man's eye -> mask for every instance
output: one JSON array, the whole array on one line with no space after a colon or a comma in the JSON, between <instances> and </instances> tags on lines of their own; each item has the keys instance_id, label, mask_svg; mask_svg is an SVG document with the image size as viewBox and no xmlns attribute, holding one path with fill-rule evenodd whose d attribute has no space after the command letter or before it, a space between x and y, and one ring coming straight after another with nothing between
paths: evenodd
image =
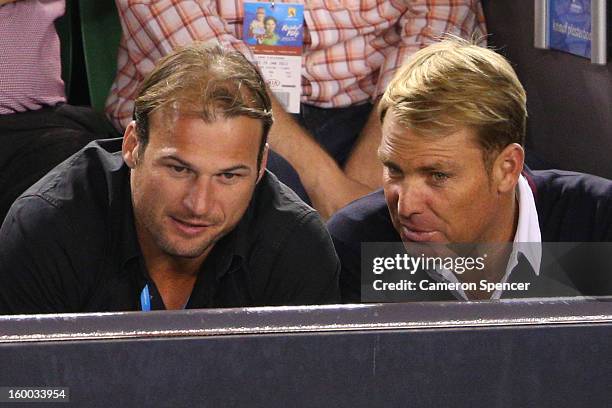
<instances>
[{"instance_id":1,"label":"man's eye","mask_svg":"<svg viewBox=\"0 0 612 408\"><path fill-rule=\"evenodd\" d=\"M445 181L450 177L446 174L441 172L434 172L432 173L431 174L432 180L437 183L440 183Z\"/></svg>"},{"instance_id":2,"label":"man's eye","mask_svg":"<svg viewBox=\"0 0 612 408\"><path fill-rule=\"evenodd\" d=\"M402 175L402 171L400 169L393 167L386 167L388 175L392 177L397 177Z\"/></svg>"},{"instance_id":3,"label":"man's eye","mask_svg":"<svg viewBox=\"0 0 612 408\"><path fill-rule=\"evenodd\" d=\"M234 179L238 177L238 175L234 173L221 173L221 177L226 180L230 180Z\"/></svg>"},{"instance_id":4,"label":"man's eye","mask_svg":"<svg viewBox=\"0 0 612 408\"><path fill-rule=\"evenodd\" d=\"M189 170L185 167L181 166L171 165L170 168L174 173L182 174L187 172Z\"/></svg>"}]
</instances>

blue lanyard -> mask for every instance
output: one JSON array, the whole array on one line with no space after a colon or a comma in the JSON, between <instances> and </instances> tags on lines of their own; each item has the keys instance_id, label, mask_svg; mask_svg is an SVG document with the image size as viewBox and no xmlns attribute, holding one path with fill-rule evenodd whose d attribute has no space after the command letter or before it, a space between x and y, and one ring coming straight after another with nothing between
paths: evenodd
<instances>
[{"instance_id":1,"label":"blue lanyard","mask_svg":"<svg viewBox=\"0 0 612 408\"><path fill-rule=\"evenodd\" d=\"M148 284L146 284L141 292L140 296L141 310L144 311L151 311L151 298L149 290ZM181 309L185 309L190 298L188 298L186 302Z\"/></svg>"},{"instance_id":2,"label":"blue lanyard","mask_svg":"<svg viewBox=\"0 0 612 408\"><path fill-rule=\"evenodd\" d=\"M144 311L151 311L151 304L150 300L151 300L149 291L148 284L146 284L143 289L140 295L141 310Z\"/></svg>"}]
</instances>

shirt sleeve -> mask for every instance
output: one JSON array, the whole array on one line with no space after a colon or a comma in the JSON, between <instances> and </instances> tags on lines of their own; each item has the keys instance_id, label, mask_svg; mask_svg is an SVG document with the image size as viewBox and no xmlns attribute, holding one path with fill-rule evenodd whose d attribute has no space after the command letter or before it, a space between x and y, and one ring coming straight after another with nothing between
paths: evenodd
<instances>
[{"instance_id":1,"label":"shirt sleeve","mask_svg":"<svg viewBox=\"0 0 612 408\"><path fill-rule=\"evenodd\" d=\"M401 41L398 47L388 48L380 72L374 93L373 99L382 95L397 69L414 53L432 43L439 41L443 34L453 34L468 39L476 39L480 45L486 45L486 30L483 10L480 0L404 0L407 5L407 9L397 23L401 37Z\"/></svg>"},{"instance_id":2,"label":"shirt sleeve","mask_svg":"<svg viewBox=\"0 0 612 408\"><path fill-rule=\"evenodd\" d=\"M278 253L278 257L272 265L272 270L267 291L268 304L291 305L332 304L340 302L339 283L340 263L327 230L318 213L310 212L305 215L291 232Z\"/></svg>"},{"instance_id":3,"label":"shirt sleeve","mask_svg":"<svg viewBox=\"0 0 612 408\"><path fill-rule=\"evenodd\" d=\"M73 264L64 238L73 235L68 231L66 222L61 219L56 209L40 197L25 197L18 200L11 208L0 229L0 314L60 313L65 312L76 312L79 299Z\"/></svg>"},{"instance_id":4,"label":"shirt sleeve","mask_svg":"<svg viewBox=\"0 0 612 408\"><path fill-rule=\"evenodd\" d=\"M339 285L341 293L341 298L343 303L361 303L361 242L353 238L359 236L359 232L354 230L354 221L346 217L342 210L333 216L327 223L327 227L331 235L335 249L339 257L341 264L341 268L339 280Z\"/></svg>"},{"instance_id":5,"label":"shirt sleeve","mask_svg":"<svg viewBox=\"0 0 612 408\"><path fill-rule=\"evenodd\" d=\"M247 45L230 30L226 20L220 16L215 1L189 0L169 0L153 1L117 0L118 8L127 46L132 50L137 50L141 55L143 61L150 60L141 66L143 73L148 68L147 63L152 63L178 46L186 45L194 41L217 41L222 44L233 48L252 59L252 54Z\"/></svg>"}]
</instances>

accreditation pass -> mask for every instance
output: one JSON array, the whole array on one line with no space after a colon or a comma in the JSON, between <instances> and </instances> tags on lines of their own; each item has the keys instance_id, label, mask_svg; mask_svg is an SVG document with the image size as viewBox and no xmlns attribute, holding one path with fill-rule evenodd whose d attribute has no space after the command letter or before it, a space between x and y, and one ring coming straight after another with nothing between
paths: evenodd
<instances>
[{"instance_id":1,"label":"accreditation pass","mask_svg":"<svg viewBox=\"0 0 612 408\"><path fill-rule=\"evenodd\" d=\"M255 60L270 89L288 113L299 113L300 108L301 84L302 51L304 28L304 20L303 16L304 8L303 4L287 3L278 3L273 2L244 2L244 17L243 40L250 48L255 56Z\"/></svg>"}]
</instances>

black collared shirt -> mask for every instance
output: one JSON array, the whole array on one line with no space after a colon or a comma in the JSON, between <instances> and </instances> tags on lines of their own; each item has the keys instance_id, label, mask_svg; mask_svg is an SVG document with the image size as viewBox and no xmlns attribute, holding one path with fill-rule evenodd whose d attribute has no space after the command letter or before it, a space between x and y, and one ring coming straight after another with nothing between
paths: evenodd
<instances>
[{"instance_id":1,"label":"black collared shirt","mask_svg":"<svg viewBox=\"0 0 612 408\"><path fill-rule=\"evenodd\" d=\"M148 277L135 230L129 180L129 168L124 164L121 154L121 139L109 139L92 143L57 167L29 189L14 203L0 229L0 314L124 311L141 309L140 295L145 285L149 286L152 309L165 309L154 283ZM339 300L338 281L340 266L329 235L319 215L269 172L261 179L245 214L235 229L215 245L203 264L186 308L233 307L275 305L295 305L333 303Z\"/></svg>"}]
</instances>

